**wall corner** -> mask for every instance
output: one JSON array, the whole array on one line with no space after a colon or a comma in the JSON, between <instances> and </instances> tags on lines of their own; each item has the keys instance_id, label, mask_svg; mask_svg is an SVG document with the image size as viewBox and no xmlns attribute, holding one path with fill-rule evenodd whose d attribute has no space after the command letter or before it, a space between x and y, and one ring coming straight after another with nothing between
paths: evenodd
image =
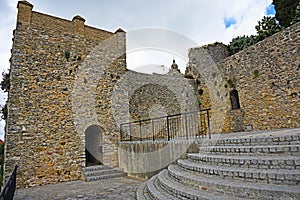
<instances>
[{"instance_id":1,"label":"wall corner","mask_svg":"<svg viewBox=\"0 0 300 200\"><path fill-rule=\"evenodd\" d=\"M18 11L17 18L17 23L21 23L23 25L30 25L31 21L33 5L31 4L27 1L18 1L17 7Z\"/></svg>"}]
</instances>

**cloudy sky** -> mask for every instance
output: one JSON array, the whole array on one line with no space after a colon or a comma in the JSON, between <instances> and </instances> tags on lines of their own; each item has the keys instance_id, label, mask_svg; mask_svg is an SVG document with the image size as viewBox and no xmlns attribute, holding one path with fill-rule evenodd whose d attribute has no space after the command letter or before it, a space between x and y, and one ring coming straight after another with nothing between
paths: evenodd
<instances>
[{"instance_id":1,"label":"cloudy sky","mask_svg":"<svg viewBox=\"0 0 300 200\"><path fill-rule=\"evenodd\" d=\"M40 12L71 20L75 15L79 15L86 19L85 24L114 32L120 27L127 32L127 42L128 48L133 43L135 34L141 35L148 30L143 28L156 28L156 30L165 30L166 34L172 38L171 42L182 44L181 46L186 48L185 53L190 47L212 43L218 41L226 44L234 37L241 35L248 35L255 34L255 26L260 19L266 15L275 15L271 0L153 0L149 1L143 0L110 0L108 1L100 0L31 0L29 2L34 5L33 11ZM150 66L158 72L167 72L167 68L171 65L173 56L183 73L187 60L186 55L176 52L153 49L144 49L138 51L132 51L128 52L127 60L128 68L140 71L152 71L144 69ZM9 66L10 50L12 46L12 33L16 24L17 4L17 0L0 0L0 36L1 40L0 47L0 71L7 70ZM0 129L0 138L3 138L3 130L4 122L1 120ZM3 92L0 97L0 102L3 106L6 96Z\"/></svg>"}]
</instances>

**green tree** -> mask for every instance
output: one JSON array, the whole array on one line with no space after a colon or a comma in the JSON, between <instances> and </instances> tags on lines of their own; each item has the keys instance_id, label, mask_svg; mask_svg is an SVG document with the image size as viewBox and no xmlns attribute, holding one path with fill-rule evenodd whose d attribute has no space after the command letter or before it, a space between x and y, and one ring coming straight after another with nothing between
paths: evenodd
<instances>
[{"instance_id":1,"label":"green tree","mask_svg":"<svg viewBox=\"0 0 300 200\"><path fill-rule=\"evenodd\" d=\"M7 108L7 104L6 102L4 106L0 106L1 110L1 118L4 120L8 119L7 118L8 112Z\"/></svg>"},{"instance_id":2,"label":"green tree","mask_svg":"<svg viewBox=\"0 0 300 200\"><path fill-rule=\"evenodd\" d=\"M9 92L10 86L10 73L2 72L2 80L0 84L1 85L1 89L5 92ZM6 102L4 106L0 106L1 112L1 118L5 120L7 119L7 115L8 113L7 108L7 104Z\"/></svg>"},{"instance_id":3,"label":"green tree","mask_svg":"<svg viewBox=\"0 0 300 200\"><path fill-rule=\"evenodd\" d=\"M275 7L276 12L275 16L281 26L286 27L290 26L290 25L294 18L297 5L299 4L300 0L273 0L273 4Z\"/></svg>"},{"instance_id":4,"label":"green tree","mask_svg":"<svg viewBox=\"0 0 300 200\"><path fill-rule=\"evenodd\" d=\"M2 72L2 80L0 84L1 85L1 89L5 92L8 92L10 88L10 73L8 72L9 73L5 72Z\"/></svg>"},{"instance_id":5,"label":"green tree","mask_svg":"<svg viewBox=\"0 0 300 200\"><path fill-rule=\"evenodd\" d=\"M231 55L236 53L247 48L252 45L276 33L282 30L282 28L278 23L275 18L276 17L264 16L263 19L258 22L258 25L255 26L256 32L257 30L257 35L245 36L239 36L235 38L232 39L228 46Z\"/></svg>"},{"instance_id":6,"label":"green tree","mask_svg":"<svg viewBox=\"0 0 300 200\"><path fill-rule=\"evenodd\" d=\"M295 11L295 15L291 23L292 24L293 24L300 21L300 1L297 6Z\"/></svg>"},{"instance_id":7,"label":"green tree","mask_svg":"<svg viewBox=\"0 0 300 200\"><path fill-rule=\"evenodd\" d=\"M236 53L247 48L253 44L255 43L255 36L251 35L252 36L247 36L243 35L245 36L239 36L235 38L233 38L231 42L230 42L228 46L230 51L230 53L231 55Z\"/></svg>"},{"instance_id":8,"label":"green tree","mask_svg":"<svg viewBox=\"0 0 300 200\"><path fill-rule=\"evenodd\" d=\"M4 156L4 143L0 144L0 185L4 184L3 183L3 170Z\"/></svg>"},{"instance_id":9,"label":"green tree","mask_svg":"<svg viewBox=\"0 0 300 200\"><path fill-rule=\"evenodd\" d=\"M258 42L278 32L282 30L282 28L277 22L275 18L275 17L268 16L264 16L262 20L257 23L259 24L255 26L255 28L257 32L256 42Z\"/></svg>"}]
</instances>

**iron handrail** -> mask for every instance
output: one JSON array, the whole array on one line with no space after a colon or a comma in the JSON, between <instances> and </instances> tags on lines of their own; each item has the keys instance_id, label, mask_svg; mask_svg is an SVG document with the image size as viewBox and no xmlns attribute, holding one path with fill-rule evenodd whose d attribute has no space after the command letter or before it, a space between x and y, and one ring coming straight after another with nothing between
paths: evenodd
<instances>
[{"instance_id":1,"label":"iron handrail","mask_svg":"<svg viewBox=\"0 0 300 200\"><path fill-rule=\"evenodd\" d=\"M186 139L190 138L188 137L198 136L200 131L201 133L200 135L204 136L208 135L211 140L210 125L209 112L211 108L204 109L182 113L174 114L166 116L138 120L130 122L122 123L120 126L120 141L147 140L164 139L171 140L177 136L183 137L183 134ZM144 122L151 122L151 126L150 130L143 131L143 126L142 128ZM145 138L147 139L143 139L143 134L147 134L147 132L152 133ZM159 128L158 131L155 131L155 123L158 123ZM138 129L138 134L134 136L132 133ZM137 129L133 129L133 125L139 126ZM203 112L206 118L201 116ZM157 137L155 136L160 134L161 136ZM127 125L127 133L125 130ZM163 126L160 125L162 122Z\"/></svg>"},{"instance_id":2,"label":"iron handrail","mask_svg":"<svg viewBox=\"0 0 300 200\"><path fill-rule=\"evenodd\" d=\"M134 123L142 122L152 120L165 118L170 117L179 116L185 114L197 113L198 112L207 111L211 110L211 108L207 108L205 109L201 109L196 111L192 111L188 112L175 114L164 116L152 118L144 119L135 121L122 123L121 125L124 125Z\"/></svg>"},{"instance_id":3,"label":"iron handrail","mask_svg":"<svg viewBox=\"0 0 300 200\"><path fill-rule=\"evenodd\" d=\"M9 179L5 185L3 190L1 192L0 196L0 200L13 200L14 195L16 188L16 182L17 170L18 166L16 165Z\"/></svg>"}]
</instances>

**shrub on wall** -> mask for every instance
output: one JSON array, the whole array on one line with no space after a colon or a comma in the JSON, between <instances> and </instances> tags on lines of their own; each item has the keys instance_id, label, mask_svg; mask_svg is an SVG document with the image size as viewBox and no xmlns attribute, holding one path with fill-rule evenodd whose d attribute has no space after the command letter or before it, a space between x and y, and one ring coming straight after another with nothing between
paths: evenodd
<instances>
[{"instance_id":1,"label":"shrub on wall","mask_svg":"<svg viewBox=\"0 0 300 200\"><path fill-rule=\"evenodd\" d=\"M65 51L65 57L67 60L68 61L69 61L70 55L70 51L66 50L68 51Z\"/></svg>"}]
</instances>

